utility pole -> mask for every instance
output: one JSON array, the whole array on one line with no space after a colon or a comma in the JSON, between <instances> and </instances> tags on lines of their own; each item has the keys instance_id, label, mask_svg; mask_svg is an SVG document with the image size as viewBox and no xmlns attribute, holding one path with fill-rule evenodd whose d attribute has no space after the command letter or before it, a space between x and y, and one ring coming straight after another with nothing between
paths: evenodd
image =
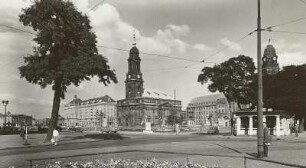
<instances>
[{"instance_id":1,"label":"utility pole","mask_svg":"<svg viewBox=\"0 0 306 168\"><path fill-rule=\"evenodd\" d=\"M263 158L264 154L263 140L263 110L262 112L263 104L263 99L262 72L262 68L261 49L261 23L260 4L260 0L258 0L258 9L257 28L257 59L258 77L258 99L257 112L258 117L257 142L258 158Z\"/></svg>"},{"instance_id":2,"label":"utility pole","mask_svg":"<svg viewBox=\"0 0 306 168\"><path fill-rule=\"evenodd\" d=\"M5 106L5 110L4 123L4 127L6 127L6 119L7 117L6 112L6 108L9 102L8 100L2 100L3 105Z\"/></svg>"}]
</instances>

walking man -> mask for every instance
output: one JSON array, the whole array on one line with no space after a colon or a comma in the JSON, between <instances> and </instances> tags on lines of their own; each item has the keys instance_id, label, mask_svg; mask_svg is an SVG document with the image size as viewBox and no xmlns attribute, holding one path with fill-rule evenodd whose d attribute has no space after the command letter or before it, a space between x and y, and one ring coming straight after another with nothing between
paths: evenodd
<instances>
[{"instance_id":1,"label":"walking man","mask_svg":"<svg viewBox=\"0 0 306 168\"><path fill-rule=\"evenodd\" d=\"M271 138L269 129L266 125L266 123L263 123L264 129L263 128L264 134L264 145L263 143L264 147L264 157L268 157L268 147L269 147L271 142Z\"/></svg>"},{"instance_id":2,"label":"walking man","mask_svg":"<svg viewBox=\"0 0 306 168\"><path fill-rule=\"evenodd\" d=\"M298 137L299 127L299 121L297 121L295 127L295 136Z\"/></svg>"},{"instance_id":3,"label":"walking man","mask_svg":"<svg viewBox=\"0 0 306 168\"><path fill-rule=\"evenodd\" d=\"M55 128L53 131L53 137L52 137L54 144L54 146L56 146L59 140L59 133L57 129Z\"/></svg>"}]
</instances>

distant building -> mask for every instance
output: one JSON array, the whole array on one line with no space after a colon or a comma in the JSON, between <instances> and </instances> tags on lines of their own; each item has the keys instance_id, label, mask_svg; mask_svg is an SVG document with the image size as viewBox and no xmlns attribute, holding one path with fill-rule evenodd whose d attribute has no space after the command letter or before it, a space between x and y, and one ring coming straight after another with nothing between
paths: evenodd
<instances>
[{"instance_id":1,"label":"distant building","mask_svg":"<svg viewBox=\"0 0 306 168\"><path fill-rule=\"evenodd\" d=\"M265 48L264 53L262 59L263 62L262 66L263 70L263 74L272 75L273 75L279 72L279 65L277 61L278 60L278 56L276 55L276 51L274 47L270 44Z\"/></svg>"},{"instance_id":2,"label":"distant building","mask_svg":"<svg viewBox=\"0 0 306 168\"><path fill-rule=\"evenodd\" d=\"M42 128L46 128L50 126L49 125L50 119L49 118L46 118L42 119L36 119L36 121L35 125Z\"/></svg>"},{"instance_id":3,"label":"distant building","mask_svg":"<svg viewBox=\"0 0 306 168\"><path fill-rule=\"evenodd\" d=\"M7 112L6 118L4 114L0 113L0 127L3 127L5 123L5 117L6 119L6 125L8 126L12 124L12 116L10 112Z\"/></svg>"},{"instance_id":4,"label":"distant building","mask_svg":"<svg viewBox=\"0 0 306 168\"><path fill-rule=\"evenodd\" d=\"M183 125L186 125L187 123L188 118L187 113L187 111L186 110L182 110L180 114L180 118L182 122Z\"/></svg>"},{"instance_id":5,"label":"distant building","mask_svg":"<svg viewBox=\"0 0 306 168\"><path fill-rule=\"evenodd\" d=\"M211 124L209 120L210 117L212 117L212 124L215 125L223 126L228 127L229 125L230 114L228 102L223 94L213 94L215 95L210 95L198 97L193 98L190 102L187 107L187 111L188 123L192 123L195 125L201 125L208 126Z\"/></svg>"},{"instance_id":6,"label":"distant building","mask_svg":"<svg viewBox=\"0 0 306 168\"><path fill-rule=\"evenodd\" d=\"M126 75L125 86L126 95L126 99L118 100L117 104L119 123L122 126L139 126L147 122L151 122L152 125L166 125L168 116L173 115L179 116L181 109L181 101L177 100L165 93L152 89L144 88L143 83L142 73L140 69L140 64L141 60L139 56L139 51L135 44L131 49L129 53L128 64L128 71Z\"/></svg>"},{"instance_id":7,"label":"distant building","mask_svg":"<svg viewBox=\"0 0 306 168\"><path fill-rule=\"evenodd\" d=\"M109 96L107 95L101 97L84 100L77 98L77 96L69 103L64 106L64 110L63 114L64 120L64 126L70 127L75 126L80 126L86 128L90 128L106 126L117 126L117 116L116 101Z\"/></svg>"},{"instance_id":8,"label":"distant building","mask_svg":"<svg viewBox=\"0 0 306 168\"><path fill-rule=\"evenodd\" d=\"M24 126L32 126L33 117L31 116L30 116L23 114L13 114L12 117L12 124L17 127Z\"/></svg>"}]
</instances>

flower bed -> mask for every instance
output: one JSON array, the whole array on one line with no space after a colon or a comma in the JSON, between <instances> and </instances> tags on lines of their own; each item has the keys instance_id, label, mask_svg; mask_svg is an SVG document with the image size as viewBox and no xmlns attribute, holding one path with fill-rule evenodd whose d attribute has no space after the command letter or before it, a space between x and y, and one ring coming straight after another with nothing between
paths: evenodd
<instances>
[{"instance_id":1,"label":"flower bed","mask_svg":"<svg viewBox=\"0 0 306 168\"><path fill-rule=\"evenodd\" d=\"M221 168L218 166L206 166L188 162L187 163L173 162L157 160L153 159L149 160L135 160L135 161L119 159L115 160L112 159L108 160L96 160L92 162L75 162L63 163L59 161L52 163L47 164L45 168ZM40 167L38 166L33 166L36 167Z\"/></svg>"}]
</instances>

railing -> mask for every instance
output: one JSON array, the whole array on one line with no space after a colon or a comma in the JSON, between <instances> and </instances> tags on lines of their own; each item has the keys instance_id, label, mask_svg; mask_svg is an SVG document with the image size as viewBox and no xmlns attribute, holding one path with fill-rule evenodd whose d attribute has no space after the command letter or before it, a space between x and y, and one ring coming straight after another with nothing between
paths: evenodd
<instances>
[{"instance_id":1,"label":"railing","mask_svg":"<svg viewBox=\"0 0 306 168\"><path fill-rule=\"evenodd\" d=\"M214 159L216 163L212 165L217 165L222 168L223 167L230 167L228 166L239 168L239 167L248 168L250 167L255 168L266 168L264 167L271 168L282 168L280 167L287 168L292 167L297 168L295 167L301 168L306 166L293 164L282 162L265 159L261 159L254 157L245 156L229 155L211 155L196 153L178 152L166 151L144 150L124 150L122 151L116 151L96 153L77 155L55 157L32 159L27 160L31 168L35 168L46 167L49 163L53 163L57 161L67 162L84 160L83 158L88 158L87 162L92 161L96 158L101 160L107 158L106 155L110 156L112 158L117 159L113 157L116 156L122 159L126 157L136 156L134 159L144 159L142 158L137 158L138 155L134 155L136 153L140 153L138 156L143 156L147 153L148 156L155 156L152 154L156 154L156 156L160 156L162 159L164 155L175 155L175 159L179 158L184 159L188 162L191 160L196 163L204 161L204 166L206 161L211 163ZM237 165L232 166L229 164L225 163L226 166L218 165L223 162L229 162ZM133 155L131 153L135 153ZM123 155L126 154L126 156Z\"/></svg>"}]
</instances>

